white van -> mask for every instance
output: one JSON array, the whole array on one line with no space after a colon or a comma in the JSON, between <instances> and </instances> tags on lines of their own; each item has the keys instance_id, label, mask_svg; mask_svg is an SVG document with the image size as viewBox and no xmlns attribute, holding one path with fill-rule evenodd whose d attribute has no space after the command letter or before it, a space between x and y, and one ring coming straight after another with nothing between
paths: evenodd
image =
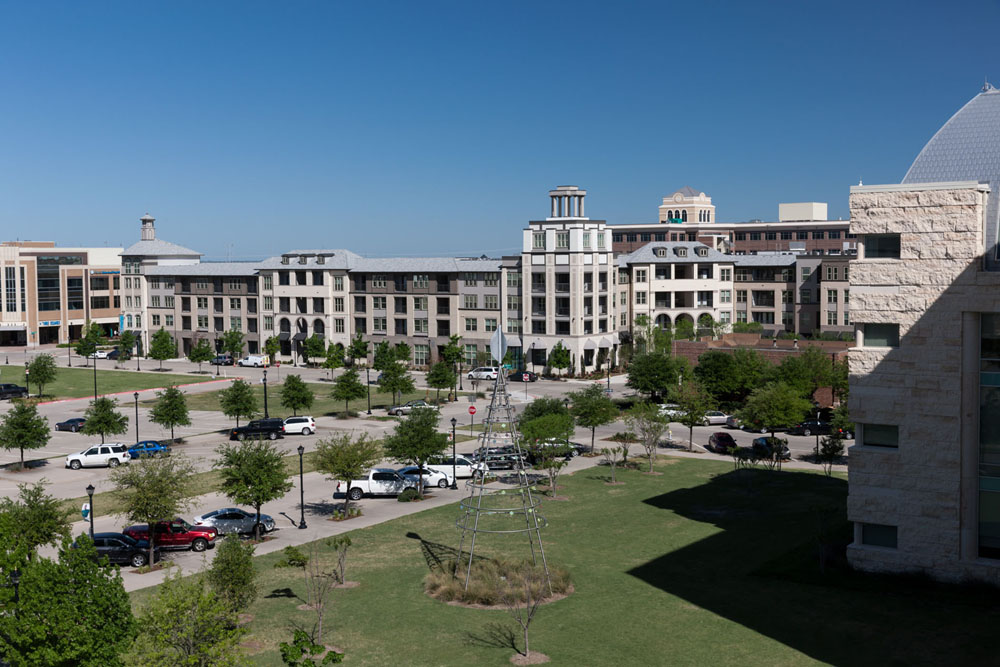
<instances>
[{"instance_id":1,"label":"white van","mask_svg":"<svg viewBox=\"0 0 1000 667\"><path fill-rule=\"evenodd\" d=\"M270 360L268 355L247 355L247 356L237 361L237 365L243 367L253 367L257 368L270 366Z\"/></svg>"},{"instance_id":2,"label":"white van","mask_svg":"<svg viewBox=\"0 0 1000 667\"><path fill-rule=\"evenodd\" d=\"M462 455L459 455L454 458L455 468L455 476L458 478L467 478L473 476L474 471L479 471L488 472L489 468L485 463L477 463ZM441 455L427 462L426 467L432 470L443 473L449 477L452 473L452 464L453 458L449 455Z\"/></svg>"},{"instance_id":3,"label":"white van","mask_svg":"<svg viewBox=\"0 0 1000 667\"><path fill-rule=\"evenodd\" d=\"M467 378L471 380L496 380L498 375L499 369L495 367L480 367L474 369L468 373Z\"/></svg>"}]
</instances>

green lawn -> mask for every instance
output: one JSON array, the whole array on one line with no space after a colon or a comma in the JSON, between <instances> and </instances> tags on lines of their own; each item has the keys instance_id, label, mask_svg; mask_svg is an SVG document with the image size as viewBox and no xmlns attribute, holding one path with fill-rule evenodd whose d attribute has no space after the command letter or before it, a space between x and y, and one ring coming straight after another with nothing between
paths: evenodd
<instances>
[{"instance_id":1,"label":"green lawn","mask_svg":"<svg viewBox=\"0 0 1000 667\"><path fill-rule=\"evenodd\" d=\"M549 561L570 570L576 591L568 598L541 608L532 627L532 647L564 665L799 665L824 663L856 665L990 663L993 659L994 610L961 591L913 588L911 581L882 579L844 572L820 575L814 546L824 510L835 526L843 529L846 480L801 471L734 473L728 463L664 458L655 477L630 470L619 474L624 486L606 486L601 468L562 477L560 494L570 499L542 504L550 523L543 536ZM512 650L477 641L488 623L511 623L505 612L459 608L432 600L423 593L422 580L434 556L448 556L458 543L453 504L350 533L353 545L348 561L348 580L360 581L360 587L335 591L327 620L327 642L347 651L347 665L507 665ZM312 624L311 612L298 610L305 589L299 570L273 569L279 553L257 558L261 596L251 610L251 651L258 665L281 665L275 645L291 636L291 623ZM526 553L522 539L489 536L482 538L476 552L485 556ZM152 592L148 590L132 594L137 606Z\"/></svg>"},{"instance_id":2,"label":"green lawn","mask_svg":"<svg viewBox=\"0 0 1000 667\"><path fill-rule=\"evenodd\" d=\"M164 387L173 384L185 384L203 382L215 378L207 375L181 375L165 373L143 373L126 370L101 370L101 366L111 366L113 362L105 360L98 360L97 382L99 394L107 394ZM56 380L52 383L45 385L43 391L43 399L49 400L93 396L94 377L93 367L81 368L58 368ZM23 365L0 366L0 382L24 385L25 378ZM32 397L36 396L39 387L32 382L29 388ZM143 362L150 368L151 362Z\"/></svg>"}]
</instances>

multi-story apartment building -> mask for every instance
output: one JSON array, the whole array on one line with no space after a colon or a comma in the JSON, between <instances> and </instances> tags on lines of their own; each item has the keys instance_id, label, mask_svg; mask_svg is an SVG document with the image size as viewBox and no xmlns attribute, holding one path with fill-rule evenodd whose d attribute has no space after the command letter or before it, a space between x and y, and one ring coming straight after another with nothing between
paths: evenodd
<instances>
[{"instance_id":1,"label":"multi-story apartment building","mask_svg":"<svg viewBox=\"0 0 1000 667\"><path fill-rule=\"evenodd\" d=\"M796 331L795 321L796 303L796 257L792 255L773 254L769 255L740 255L732 256L734 263L734 322L756 322L761 324L765 332Z\"/></svg>"},{"instance_id":2,"label":"multi-story apartment building","mask_svg":"<svg viewBox=\"0 0 1000 667\"><path fill-rule=\"evenodd\" d=\"M728 324L733 321L734 257L723 254L701 243L689 242L653 243L617 258L618 271L619 329L631 331L638 316L646 315L650 322L663 329L668 329L685 320L693 324L699 322L703 316L710 316L713 321Z\"/></svg>"},{"instance_id":3,"label":"multi-story apartment building","mask_svg":"<svg viewBox=\"0 0 1000 667\"><path fill-rule=\"evenodd\" d=\"M56 247L53 242L6 242L0 246L0 344L33 346L68 342L79 339L86 322L97 322L108 335L117 332L121 326L121 272L120 248L90 248Z\"/></svg>"},{"instance_id":4,"label":"multi-story apartment building","mask_svg":"<svg viewBox=\"0 0 1000 667\"><path fill-rule=\"evenodd\" d=\"M850 320L849 301L850 297L849 280L850 260L846 258L838 258L824 257L819 265L820 283L820 301L818 329L823 332L842 334L853 333L853 327Z\"/></svg>"}]
</instances>

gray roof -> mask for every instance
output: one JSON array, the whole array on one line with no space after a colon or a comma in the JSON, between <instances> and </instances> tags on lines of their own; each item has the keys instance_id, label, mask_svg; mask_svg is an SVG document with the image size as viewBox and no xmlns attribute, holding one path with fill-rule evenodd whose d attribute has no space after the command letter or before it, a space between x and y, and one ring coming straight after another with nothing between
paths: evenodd
<instances>
[{"instance_id":1,"label":"gray roof","mask_svg":"<svg viewBox=\"0 0 1000 667\"><path fill-rule=\"evenodd\" d=\"M722 253L698 242L650 242L630 253L618 256L617 261L619 267L626 267L630 264L650 264L654 263L668 264L718 262L730 263L734 261L734 256ZM681 257L675 254L675 248L687 248L688 252L686 257ZM665 248L667 252L665 257L658 257L655 252L657 248ZM696 252L696 248L705 248L709 251L705 257L699 256Z\"/></svg>"},{"instance_id":2,"label":"gray roof","mask_svg":"<svg viewBox=\"0 0 1000 667\"><path fill-rule=\"evenodd\" d=\"M686 185L681 188L671 195L679 193L687 197L697 197L702 193Z\"/></svg>"},{"instance_id":3,"label":"gray roof","mask_svg":"<svg viewBox=\"0 0 1000 667\"><path fill-rule=\"evenodd\" d=\"M732 255L735 266L740 267L760 267L791 266L796 263L796 255L790 254L758 254L754 255Z\"/></svg>"},{"instance_id":4,"label":"gray roof","mask_svg":"<svg viewBox=\"0 0 1000 667\"><path fill-rule=\"evenodd\" d=\"M189 249L167 241L159 240L142 240L135 243L119 254L122 256L168 256L201 257L202 253Z\"/></svg>"},{"instance_id":5,"label":"gray roof","mask_svg":"<svg viewBox=\"0 0 1000 667\"><path fill-rule=\"evenodd\" d=\"M146 270L146 275L175 276L252 276L257 274L258 263L254 262L205 262L197 264L156 266L150 267Z\"/></svg>"},{"instance_id":6,"label":"gray roof","mask_svg":"<svg viewBox=\"0 0 1000 667\"><path fill-rule=\"evenodd\" d=\"M962 107L940 128L919 153L902 180L903 184L961 181L989 182L992 193L998 193L1000 186L1000 91L986 83L982 91ZM1000 269L1000 262L997 257L998 216L1000 212L1000 197L992 196L988 200L986 237L987 265L991 270Z\"/></svg>"},{"instance_id":7,"label":"gray roof","mask_svg":"<svg viewBox=\"0 0 1000 667\"><path fill-rule=\"evenodd\" d=\"M500 271L501 259L468 259L449 257L397 257L395 258L360 258L349 268L353 271L411 272L416 271L439 272L474 271Z\"/></svg>"},{"instance_id":8,"label":"gray roof","mask_svg":"<svg viewBox=\"0 0 1000 667\"><path fill-rule=\"evenodd\" d=\"M258 268L265 269L283 269L308 268L341 269L345 270L350 268L353 262L362 258L355 253L344 249L305 249L286 252L281 255L270 257L257 263ZM296 256L306 256L306 264L300 264ZM320 254L324 256L324 264L318 264L317 259ZM282 263L282 257L293 256L287 264Z\"/></svg>"}]
</instances>

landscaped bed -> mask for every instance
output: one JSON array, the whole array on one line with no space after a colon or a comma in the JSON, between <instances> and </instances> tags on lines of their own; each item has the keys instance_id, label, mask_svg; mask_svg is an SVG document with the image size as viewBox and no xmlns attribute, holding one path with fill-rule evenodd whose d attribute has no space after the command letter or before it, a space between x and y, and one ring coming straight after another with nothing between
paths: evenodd
<instances>
[{"instance_id":1,"label":"landscaped bed","mask_svg":"<svg viewBox=\"0 0 1000 667\"><path fill-rule=\"evenodd\" d=\"M126 370L104 370L114 365L112 361L98 360L97 382L99 394L104 395L177 385L205 382L216 378L206 376L159 373L144 373ZM42 401L86 397L94 396L94 367L77 367L71 368L58 368L56 380L44 386ZM11 382L24 386L24 366L1 366L3 382ZM31 382L29 388L31 397L35 398L38 391L37 385ZM131 403L132 397L120 399Z\"/></svg>"}]
</instances>

